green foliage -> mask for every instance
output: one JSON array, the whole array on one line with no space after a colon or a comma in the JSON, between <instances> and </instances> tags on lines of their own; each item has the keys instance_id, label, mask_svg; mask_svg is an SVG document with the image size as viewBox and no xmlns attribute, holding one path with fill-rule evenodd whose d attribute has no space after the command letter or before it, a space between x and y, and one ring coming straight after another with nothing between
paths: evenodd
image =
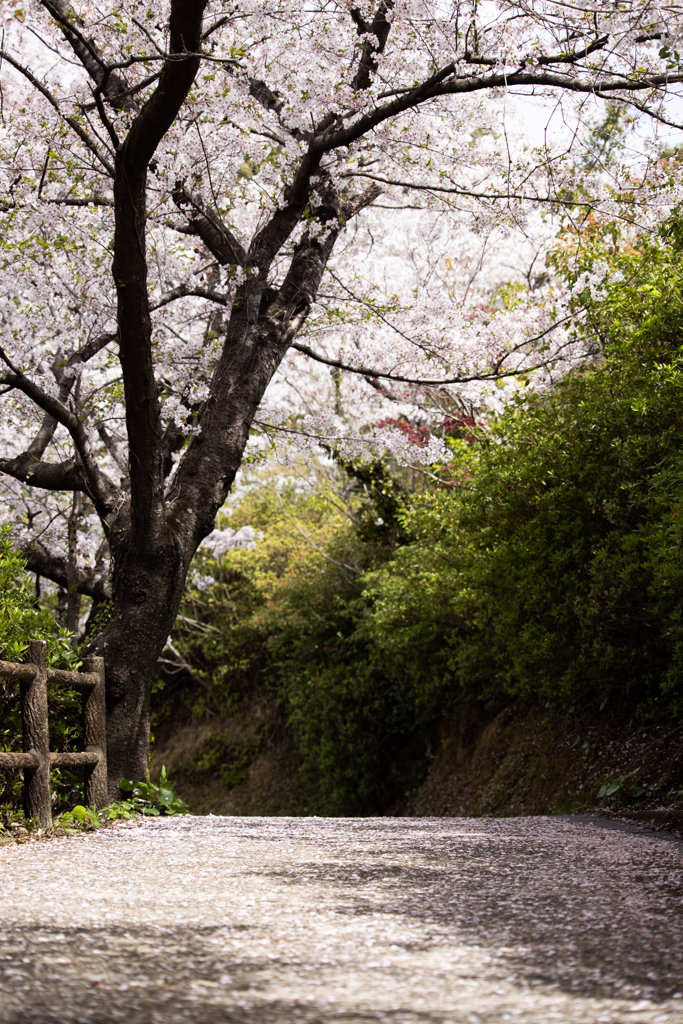
<instances>
[{"instance_id":1,"label":"green foliage","mask_svg":"<svg viewBox=\"0 0 683 1024\"><path fill-rule=\"evenodd\" d=\"M169 785L166 770L162 765L159 775L158 786L148 780L144 782L128 780L120 780L119 787L124 794L129 794L127 798L112 806L118 816L133 816L135 812L152 816L181 814L189 812L187 806L174 792Z\"/></svg>"},{"instance_id":2,"label":"green foliage","mask_svg":"<svg viewBox=\"0 0 683 1024\"><path fill-rule=\"evenodd\" d=\"M25 569L25 558L13 548L11 540L11 527L4 525L0 527L0 659L12 662L21 662L31 640L46 640L49 664L72 665L74 658L71 646L71 637L68 631L59 628L49 614L37 608L31 586L31 579Z\"/></svg>"},{"instance_id":3,"label":"green foliage","mask_svg":"<svg viewBox=\"0 0 683 1024\"><path fill-rule=\"evenodd\" d=\"M131 820L145 812L134 807L130 801L118 801L110 804L99 810L78 804L70 810L66 810L54 817L51 827L43 830L38 819L28 819L20 808L3 808L0 817L0 845L17 840L21 842L48 837L57 837L89 832L119 820ZM171 813L186 813L185 805L173 798L174 809Z\"/></svg>"},{"instance_id":4,"label":"green foliage","mask_svg":"<svg viewBox=\"0 0 683 1024\"><path fill-rule=\"evenodd\" d=\"M594 363L568 376L551 394L533 396L510 407L473 446L453 445L460 478L451 492L428 495L405 511L406 526L419 538L372 577L368 591L374 598L373 637L396 675L422 679L424 696L436 687L440 700L474 698L496 706L514 697L582 710L650 708L666 693L669 708L683 709L680 681L683 652L683 570L680 559L683 522L683 280L678 254L673 247L651 245L620 251L606 235L606 243L592 249L592 258L608 256L619 277L591 307L586 329L598 340L601 354ZM589 252L579 270L590 268Z\"/></svg>"},{"instance_id":5,"label":"green foliage","mask_svg":"<svg viewBox=\"0 0 683 1024\"><path fill-rule=\"evenodd\" d=\"M72 810L63 812L55 821L55 827L67 831L78 831L89 830L100 827L101 823L100 818L97 811L77 804Z\"/></svg>"},{"instance_id":6,"label":"green foliage","mask_svg":"<svg viewBox=\"0 0 683 1024\"><path fill-rule=\"evenodd\" d=\"M181 773L195 783L210 775L231 786L240 784L258 753L268 745L280 725L260 712L258 692L270 692L295 739L304 773L310 782L312 809L322 812L344 809L366 812L381 810L403 784L400 765L394 764L407 740L417 729L410 694L388 679L381 662L375 659L366 623L371 603L363 596L365 571L383 563L406 538L397 518L402 489L383 466L347 466L348 474L333 473L335 488L322 483L316 491L259 489L245 495L229 521L234 527L250 523L266 534L253 551L236 549L219 560L202 556L197 563L200 574L210 573L217 582L206 590L190 589L174 632L174 646L191 667L192 677L167 675L154 703L159 717L185 699L189 712L206 721L211 733Z\"/></svg>"},{"instance_id":7,"label":"green foliage","mask_svg":"<svg viewBox=\"0 0 683 1024\"><path fill-rule=\"evenodd\" d=\"M617 778L611 779L607 779L598 792L598 798L610 797L617 793L623 786L626 781L636 775L641 769L637 768ZM637 796L641 795L646 791L641 787L632 787L632 792Z\"/></svg>"},{"instance_id":8,"label":"green foliage","mask_svg":"<svg viewBox=\"0 0 683 1024\"><path fill-rule=\"evenodd\" d=\"M185 767L183 774L189 782L200 782L208 775L219 779L227 789L231 789L243 782L247 775L249 767L260 751L264 737L263 733L237 738L218 733L214 733L207 738L199 752L194 756L192 764Z\"/></svg>"},{"instance_id":9,"label":"green foliage","mask_svg":"<svg viewBox=\"0 0 683 1024\"><path fill-rule=\"evenodd\" d=\"M24 556L12 548L10 527L3 525L0 529L0 657L7 662L23 662L30 640L45 640L48 666L77 671L80 667L79 651L72 646L72 634L58 626L51 611L37 605L33 589L33 579L27 570ZM50 683L48 687L50 738L50 751L71 751L80 749L82 730L81 694L76 690ZM18 703L18 683L0 679L0 751L22 751L22 724ZM67 807L77 799L82 786L73 770L53 769L52 774L52 789L57 798L57 808ZM22 798L23 783L18 772L3 772L0 805L6 809L16 808Z\"/></svg>"},{"instance_id":10,"label":"green foliage","mask_svg":"<svg viewBox=\"0 0 683 1024\"><path fill-rule=\"evenodd\" d=\"M51 612L37 606L32 588L32 578L26 570L24 557L12 547L11 528L3 525L0 529L0 659L13 662L22 662L31 640L46 640L48 665L76 670L80 667L78 652L72 648L72 636L67 630L60 628ZM49 683L48 692L50 704L50 746L52 750L77 750L81 732L81 698L77 691ZM0 680L0 750L21 751L22 733L18 695L20 686L14 681ZM52 774L53 788L57 791L59 807L72 802L79 787L73 772L54 770ZM15 807L21 802L22 785L18 772L4 772L2 776L2 789L0 793L0 806Z\"/></svg>"},{"instance_id":11,"label":"green foliage","mask_svg":"<svg viewBox=\"0 0 683 1024\"><path fill-rule=\"evenodd\" d=\"M425 747L435 723L465 701L496 709L515 701L594 716L604 713L663 715L683 712L683 282L680 223L673 220L655 241L623 244L614 225L593 226L578 245L566 235L554 259L559 270L573 282L598 261L612 269L611 282L597 300L586 290L579 299L589 310L583 326L595 356L545 394L529 394L467 438L449 438L453 459L445 485L419 495L406 493L385 466L347 466L347 518L328 494L254 490L236 508L237 517L266 533L255 551L233 551L222 560L200 559L200 570L217 578L205 591L191 590L173 640L191 673L165 679L167 707L185 692L188 713L207 722L244 721L238 739L216 728L187 770L196 782L203 773L219 776L227 787L238 784L275 726L260 726L250 699L263 687L276 699L315 794L315 811L377 813L412 787L425 767ZM617 110L605 130L606 157L619 122ZM610 794L631 792L624 778L606 781Z\"/></svg>"},{"instance_id":12,"label":"green foliage","mask_svg":"<svg viewBox=\"0 0 683 1024\"><path fill-rule=\"evenodd\" d=\"M413 688L390 676L376 652L367 626L372 604L363 596L364 577L345 578L332 563L319 567L315 578L288 580L277 606L269 608L262 622L268 633L268 656L263 675L280 700L296 736L306 772L319 789L321 808L352 809L360 813L375 813L398 795L395 763L401 749L417 728Z\"/></svg>"}]
</instances>

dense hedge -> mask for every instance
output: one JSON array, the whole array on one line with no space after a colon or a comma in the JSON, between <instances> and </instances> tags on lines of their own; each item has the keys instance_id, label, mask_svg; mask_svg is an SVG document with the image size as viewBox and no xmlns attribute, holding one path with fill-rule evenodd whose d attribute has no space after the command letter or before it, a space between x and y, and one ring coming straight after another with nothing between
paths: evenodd
<instances>
[{"instance_id":1,"label":"dense hedge","mask_svg":"<svg viewBox=\"0 0 683 1024\"><path fill-rule=\"evenodd\" d=\"M609 287L590 311L587 328L600 342L596 363L566 377L551 394L536 395L508 409L473 446L455 445L461 480L449 493L435 493L405 509L405 523L419 537L373 578L373 634L395 672L414 677L429 662L423 686L495 703L514 697L590 712L604 707L641 709L657 702L681 711L681 649L683 490L683 311L679 254L673 247L649 247L645 253L630 251L615 258L615 267L625 278Z\"/></svg>"},{"instance_id":2,"label":"dense hedge","mask_svg":"<svg viewBox=\"0 0 683 1024\"><path fill-rule=\"evenodd\" d=\"M166 673L154 698L157 728L185 702L186 712L208 721L248 714L250 698L261 687L273 695L295 736L302 763L311 780L312 808L319 812L353 808L365 812L384 806L394 791L391 765L414 726L414 702L402 683L391 678L373 652L374 643L366 627L372 603L364 594L367 568L375 568L393 554L398 536L396 486L382 467L376 466L369 475L361 468L362 485L344 512L320 491L262 489L248 495L236 509L230 524L252 523L266 534L253 551L232 551L220 561L206 558L201 565L199 587L191 586L174 633L174 645L193 667L194 685L184 673ZM259 747L251 732L243 744L216 734L205 745L186 774L195 782L202 774L218 776L228 786L240 781ZM209 572L217 582L207 588L203 579ZM382 506L384 517L377 515L376 503Z\"/></svg>"}]
</instances>

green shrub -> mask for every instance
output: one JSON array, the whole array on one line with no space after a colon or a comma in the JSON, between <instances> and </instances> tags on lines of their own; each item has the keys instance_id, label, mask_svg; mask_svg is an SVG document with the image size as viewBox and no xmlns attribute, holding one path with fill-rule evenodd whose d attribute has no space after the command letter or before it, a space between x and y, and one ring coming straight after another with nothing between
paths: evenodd
<instances>
[{"instance_id":1,"label":"green shrub","mask_svg":"<svg viewBox=\"0 0 683 1024\"><path fill-rule=\"evenodd\" d=\"M175 715L184 701L188 712L211 723L229 716L243 722L244 739L213 732L182 772L191 783L209 775L232 787L243 780L250 764L270 737L271 723L249 721L250 696L261 687L269 691L294 737L311 793L311 809L321 813L343 809L366 813L380 811L403 784L394 762L417 727L410 696L388 679L381 662L375 660L365 622L371 603L363 596L365 571L384 562L402 540L397 518L400 489L384 467L348 467L358 481L348 497L348 516L341 512L336 498L329 500L324 493L260 490L246 494L229 521L234 527L250 523L266 534L253 550L232 551L220 561L201 555L197 562L199 574L213 576L216 582L204 591L190 587L174 633L174 645L191 666L193 677L167 676L155 695L155 722L159 724L168 713Z\"/></svg>"},{"instance_id":2,"label":"green shrub","mask_svg":"<svg viewBox=\"0 0 683 1024\"><path fill-rule=\"evenodd\" d=\"M441 702L466 697L498 704L514 697L582 710L652 708L664 692L668 708L683 709L681 683L683 583L681 548L683 521L683 281L679 253L670 247L649 247L612 256L622 276L590 310L586 329L600 342L600 360L569 375L552 391L511 405L472 446L454 443L458 481L449 493L434 493L413 503L405 513L406 526L419 538L373 576L368 591L374 600L371 633L397 677L422 678L421 694L440 687Z\"/></svg>"},{"instance_id":3,"label":"green shrub","mask_svg":"<svg viewBox=\"0 0 683 1024\"><path fill-rule=\"evenodd\" d=\"M120 780L119 787L125 796L123 801L111 805L106 817L133 816L136 812L146 815L156 816L163 815L173 815L187 812L187 806L175 793L170 787L165 767L161 766L157 785L151 783L148 778L146 781Z\"/></svg>"},{"instance_id":4,"label":"green shrub","mask_svg":"<svg viewBox=\"0 0 683 1024\"><path fill-rule=\"evenodd\" d=\"M37 608L32 590L32 580L25 568L26 563L24 557L12 547L10 526L3 524L0 528L0 659L12 662L21 662L31 640L47 640L47 655L49 664L71 664L75 659L71 647L71 635L65 630L58 627L52 615Z\"/></svg>"}]
</instances>

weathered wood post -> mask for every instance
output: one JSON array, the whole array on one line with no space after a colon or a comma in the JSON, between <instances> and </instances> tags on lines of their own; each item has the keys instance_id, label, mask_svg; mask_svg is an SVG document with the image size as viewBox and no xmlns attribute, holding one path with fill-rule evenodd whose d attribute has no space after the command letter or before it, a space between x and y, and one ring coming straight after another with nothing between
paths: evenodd
<instances>
[{"instance_id":1,"label":"weathered wood post","mask_svg":"<svg viewBox=\"0 0 683 1024\"><path fill-rule=\"evenodd\" d=\"M100 809L108 804L106 745L105 667L103 657L90 657L84 660L84 671L98 679L95 685L83 693L84 739L84 751L99 754L99 761L91 766L86 766L85 775L84 796L86 805Z\"/></svg>"},{"instance_id":2,"label":"weathered wood post","mask_svg":"<svg viewBox=\"0 0 683 1024\"><path fill-rule=\"evenodd\" d=\"M26 661L38 669L32 680L21 679L20 686L21 712L24 750L37 758L37 765L24 767L24 809L28 818L37 818L42 828L48 828L52 823L48 710L47 688L46 641L32 641L29 645Z\"/></svg>"}]
</instances>

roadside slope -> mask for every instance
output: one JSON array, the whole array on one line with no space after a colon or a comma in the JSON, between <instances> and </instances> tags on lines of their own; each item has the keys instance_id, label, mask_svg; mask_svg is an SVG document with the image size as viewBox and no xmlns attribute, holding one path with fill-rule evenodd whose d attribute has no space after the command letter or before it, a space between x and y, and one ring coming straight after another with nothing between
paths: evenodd
<instances>
[{"instance_id":1,"label":"roadside slope","mask_svg":"<svg viewBox=\"0 0 683 1024\"><path fill-rule=\"evenodd\" d=\"M429 734L417 736L392 767L399 796L380 813L421 816L493 815L500 816L562 813L597 808L639 811L664 807L683 808L683 724L671 721L637 723L606 714L598 720L567 719L553 712L509 707L491 718L471 711L442 723ZM181 796L199 813L292 815L358 813L353 807L332 806L320 789L319 780L304 775L294 738L271 698L263 691L242 707L238 715L221 720L165 722L154 749L154 768L166 765ZM600 795L605 786L613 792Z\"/></svg>"}]
</instances>

